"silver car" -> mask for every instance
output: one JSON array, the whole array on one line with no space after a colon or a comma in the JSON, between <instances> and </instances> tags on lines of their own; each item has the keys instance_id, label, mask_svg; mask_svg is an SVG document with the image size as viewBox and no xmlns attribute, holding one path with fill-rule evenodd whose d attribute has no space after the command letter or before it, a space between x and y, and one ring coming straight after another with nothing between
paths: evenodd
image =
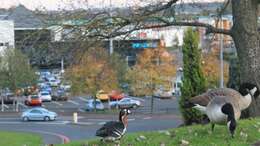
<instances>
[{"instance_id":1,"label":"silver car","mask_svg":"<svg viewBox=\"0 0 260 146\"><path fill-rule=\"evenodd\" d=\"M118 101L112 101L109 103L110 107L114 107L118 106L120 108L133 108L135 109L141 106L141 102L138 100L137 100L130 98L124 98Z\"/></svg>"},{"instance_id":2,"label":"silver car","mask_svg":"<svg viewBox=\"0 0 260 146\"><path fill-rule=\"evenodd\" d=\"M47 121L54 120L56 119L58 115L54 112L52 112L44 108L38 107L36 108L29 109L24 112L23 112L21 117L23 121L38 120L42 120Z\"/></svg>"}]
</instances>

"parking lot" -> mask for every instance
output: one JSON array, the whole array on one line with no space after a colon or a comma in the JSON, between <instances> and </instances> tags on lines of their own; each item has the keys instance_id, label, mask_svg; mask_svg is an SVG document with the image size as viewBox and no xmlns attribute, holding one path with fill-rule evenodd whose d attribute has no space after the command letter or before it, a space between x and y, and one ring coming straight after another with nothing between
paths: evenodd
<instances>
[{"instance_id":1,"label":"parking lot","mask_svg":"<svg viewBox=\"0 0 260 146\"><path fill-rule=\"evenodd\" d=\"M52 110L59 113L69 112L87 112L86 109L86 101L91 98L88 96L74 96L76 97L71 97L66 101L59 101L43 102L42 107ZM178 113L178 103L176 98L168 99L164 99L154 98L154 104L153 113ZM151 97L129 97L140 101L141 101L141 106L134 110L133 111L137 113L151 113ZM25 98L19 98L18 103L18 109L19 111L23 111L26 109L31 108L31 106L28 106L24 104L24 102ZM4 104L4 105L0 107L5 109L1 111L14 111L17 109L16 105L12 104ZM103 102L107 112L108 106L108 102Z\"/></svg>"}]
</instances>

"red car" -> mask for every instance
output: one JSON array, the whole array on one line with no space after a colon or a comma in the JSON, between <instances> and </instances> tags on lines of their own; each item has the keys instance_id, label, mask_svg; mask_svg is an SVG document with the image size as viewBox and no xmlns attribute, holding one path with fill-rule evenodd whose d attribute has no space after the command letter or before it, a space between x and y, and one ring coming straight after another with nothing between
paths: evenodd
<instances>
[{"instance_id":1,"label":"red car","mask_svg":"<svg viewBox=\"0 0 260 146\"><path fill-rule=\"evenodd\" d=\"M32 106L41 106L42 105L42 101L38 95L29 95L25 101L25 105Z\"/></svg>"},{"instance_id":2,"label":"red car","mask_svg":"<svg viewBox=\"0 0 260 146\"><path fill-rule=\"evenodd\" d=\"M110 100L120 100L125 97L125 94L117 90L112 90L109 94Z\"/></svg>"}]
</instances>

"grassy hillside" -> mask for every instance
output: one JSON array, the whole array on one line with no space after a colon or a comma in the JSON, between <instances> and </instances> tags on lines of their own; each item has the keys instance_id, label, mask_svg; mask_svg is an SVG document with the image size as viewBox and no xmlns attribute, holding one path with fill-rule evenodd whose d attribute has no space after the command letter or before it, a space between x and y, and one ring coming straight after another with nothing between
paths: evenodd
<instances>
[{"instance_id":1,"label":"grassy hillside","mask_svg":"<svg viewBox=\"0 0 260 146\"><path fill-rule=\"evenodd\" d=\"M178 128L174 129L170 129L165 131L147 132L143 132L131 134L127 134L120 142L120 146L177 146L181 145L183 146L187 145L192 146L246 146L251 145L260 139L260 118L255 119L239 120L238 125L236 130L235 137L232 139L228 131L227 126L215 126L215 131L211 132L211 125L198 125ZM100 139L95 139L88 141L82 141L72 142L62 146L114 146L114 143L103 143L98 140Z\"/></svg>"},{"instance_id":2,"label":"grassy hillside","mask_svg":"<svg viewBox=\"0 0 260 146\"><path fill-rule=\"evenodd\" d=\"M13 132L7 132L1 131L0 134L1 139L0 142L0 146L41 146L42 142L41 137L34 134L21 133Z\"/></svg>"}]
</instances>

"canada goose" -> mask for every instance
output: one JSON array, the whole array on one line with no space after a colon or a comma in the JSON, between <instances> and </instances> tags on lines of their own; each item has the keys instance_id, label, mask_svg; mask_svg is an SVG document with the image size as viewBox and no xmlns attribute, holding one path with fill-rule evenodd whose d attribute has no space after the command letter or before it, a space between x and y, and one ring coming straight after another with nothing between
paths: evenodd
<instances>
[{"instance_id":1,"label":"canada goose","mask_svg":"<svg viewBox=\"0 0 260 146\"><path fill-rule=\"evenodd\" d=\"M212 125L212 132L214 129L215 124L227 124L227 125L232 137L233 137L235 129L236 129L236 121L240 118L241 112L241 111L245 109L249 106L252 101L252 98L258 96L260 92L258 87L252 84L248 83L245 83L240 86L239 92L236 91L232 89L227 88L223 88L215 89L201 95L195 97L188 101L186 105L188 107L193 107L201 111L207 115Z\"/></svg>"},{"instance_id":2,"label":"canada goose","mask_svg":"<svg viewBox=\"0 0 260 146\"><path fill-rule=\"evenodd\" d=\"M241 111L247 108L250 104L252 99L250 94L254 95L254 97L256 97L260 94L259 90L260 91L256 85L249 83L244 83L240 86L239 91L239 92L233 89L229 88L219 88L210 90L207 92L197 96L191 98L184 103L184 108L192 108L192 107L200 111L204 114L206 114L206 108L210 101L214 98L218 96L221 96L228 97L232 98L233 102L238 102L238 105Z\"/></svg>"},{"instance_id":3,"label":"canada goose","mask_svg":"<svg viewBox=\"0 0 260 146\"><path fill-rule=\"evenodd\" d=\"M206 114L208 117L210 121L212 126L211 129L213 132L215 124L221 124L219 125L227 124L227 125L232 137L233 137L235 129L236 129L236 121L240 118L241 112L242 111L238 108L238 104L232 102L231 98L226 97L222 96L218 96L220 97L213 98L207 106L206 109Z\"/></svg>"},{"instance_id":4,"label":"canada goose","mask_svg":"<svg viewBox=\"0 0 260 146\"><path fill-rule=\"evenodd\" d=\"M119 114L119 121L111 121L104 124L101 128L96 131L96 136L102 137L102 140L107 141L113 141L120 140L124 134L125 134L128 123L128 115L132 112L128 109L122 109Z\"/></svg>"}]
</instances>

